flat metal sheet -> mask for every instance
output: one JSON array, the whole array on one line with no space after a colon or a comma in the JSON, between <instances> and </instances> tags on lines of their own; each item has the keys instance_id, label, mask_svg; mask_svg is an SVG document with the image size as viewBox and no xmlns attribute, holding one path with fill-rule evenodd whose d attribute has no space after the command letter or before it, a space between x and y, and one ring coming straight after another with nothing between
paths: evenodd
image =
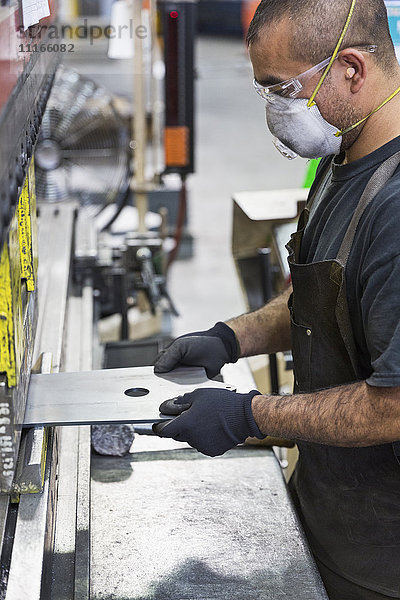
<instances>
[{"instance_id":1,"label":"flat metal sheet","mask_svg":"<svg viewBox=\"0 0 400 600\"><path fill-rule=\"evenodd\" d=\"M184 367L161 375L155 374L152 367L133 367L135 368L113 369L83 372L31 375L26 409L23 426L28 427L40 425L71 425L125 423L154 423L163 420L159 412L159 406L161 402L201 387L232 389L229 385L208 379L203 368ZM146 395L138 397L126 396L125 390L141 388L149 391Z\"/></svg>"}]
</instances>

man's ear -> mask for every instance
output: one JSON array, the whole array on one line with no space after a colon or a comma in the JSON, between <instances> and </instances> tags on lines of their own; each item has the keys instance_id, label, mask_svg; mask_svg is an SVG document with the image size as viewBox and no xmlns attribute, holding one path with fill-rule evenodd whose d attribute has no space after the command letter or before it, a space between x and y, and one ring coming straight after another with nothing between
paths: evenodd
<instances>
[{"instance_id":1,"label":"man's ear","mask_svg":"<svg viewBox=\"0 0 400 600\"><path fill-rule=\"evenodd\" d=\"M366 79L368 69L367 62L363 53L353 48L349 48L341 51L338 56L338 62L343 74L344 79L350 84L350 90L352 93L356 93L360 91Z\"/></svg>"}]
</instances>

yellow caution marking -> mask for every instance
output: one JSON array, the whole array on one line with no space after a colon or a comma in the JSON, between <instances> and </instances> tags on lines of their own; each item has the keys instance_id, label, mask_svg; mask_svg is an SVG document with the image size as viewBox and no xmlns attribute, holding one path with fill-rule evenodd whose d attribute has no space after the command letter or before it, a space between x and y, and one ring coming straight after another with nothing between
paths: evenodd
<instances>
[{"instance_id":1,"label":"yellow caution marking","mask_svg":"<svg viewBox=\"0 0 400 600\"><path fill-rule=\"evenodd\" d=\"M29 177L26 177L24 185L18 203L18 223L19 237L21 268L21 277L26 280L27 290L29 291L33 291L35 287L33 261L32 253L31 216L31 211L29 193L29 185L28 181Z\"/></svg>"},{"instance_id":2,"label":"yellow caution marking","mask_svg":"<svg viewBox=\"0 0 400 600\"><path fill-rule=\"evenodd\" d=\"M6 373L8 386L13 387L17 385L16 370L16 365L14 339L14 327L12 307L12 291L10 267L9 255L7 243L5 243L2 250L0 260L0 372Z\"/></svg>"},{"instance_id":3,"label":"yellow caution marking","mask_svg":"<svg viewBox=\"0 0 400 600\"><path fill-rule=\"evenodd\" d=\"M16 366L16 378L18 384L19 375L24 352L23 313L22 304L22 279L21 266L20 243L18 216L18 209L16 209L14 216L10 224L9 229L8 244L11 282L12 308L13 330L13 335Z\"/></svg>"},{"instance_id":4,"label":"yellow caution marking","mask_svg":"<svg viewBox=\"0 0 400 600\"><path fill-rule=\"evenodd\" d=\"M36 278L37 274L38 264L38 237L37 214L37 204L36 195L35 180L34 161L32 157L28 172L29 195L30 201L30 210L31 232L31 247L33 262L33 267L34 277Z\"/></svg>"}]
</instances>

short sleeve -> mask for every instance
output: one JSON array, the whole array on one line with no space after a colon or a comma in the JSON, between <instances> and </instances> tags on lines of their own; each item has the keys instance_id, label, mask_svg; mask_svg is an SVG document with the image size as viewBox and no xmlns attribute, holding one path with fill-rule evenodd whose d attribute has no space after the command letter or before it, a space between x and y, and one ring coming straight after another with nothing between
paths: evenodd
<instances>
[{"instance_id":1,"label":"short sleeve","mask_svg":"<svg viewBox=\"0 0 400 600\"><path fill-rule=\"evenodd\" d=\"M371 357L372 375L366 380L369 385L380 387L391 387L400 386L400 253L378 267L365 282L361 305L367 345Z\"/></svg>"}]
</instances>

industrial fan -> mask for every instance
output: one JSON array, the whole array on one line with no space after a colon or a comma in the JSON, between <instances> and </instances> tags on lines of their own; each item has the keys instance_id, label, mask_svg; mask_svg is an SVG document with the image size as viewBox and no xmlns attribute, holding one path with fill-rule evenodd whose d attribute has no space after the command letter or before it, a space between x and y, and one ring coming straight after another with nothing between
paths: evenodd
<instances>
[{"instance_id":1,"label":"industrial fan","mask_svg":"<svg viewBox=\"0 0 400 600\"><path fill-rule=\"evenodd\" d=\"M40 135L35 153L36 185L38 199L42 201L54 202L70 199L78 199L81 204L89 207L94 216L106 205L118 201L118 196L125 194L129 184L130 175L129 130L127 123L115 107L115 100L111 94L88 79L75 72L61 66L58 70L42 123Z\"/></svg>"}]
</instances>

